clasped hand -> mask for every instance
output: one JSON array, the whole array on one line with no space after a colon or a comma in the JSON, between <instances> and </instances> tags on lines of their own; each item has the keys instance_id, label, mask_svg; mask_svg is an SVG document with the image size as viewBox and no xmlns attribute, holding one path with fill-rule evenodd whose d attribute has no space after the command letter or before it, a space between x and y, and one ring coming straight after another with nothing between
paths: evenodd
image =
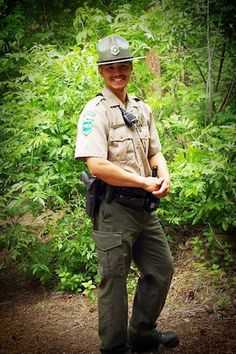
<instances>
[{"instance_id":1,"label":"clasped hand","mask_svg":"<svg viewBox=\"0 0 236 354\"><path fill-rule=\"evenodd\" d=\"M159 198L164 197L168 194L170 187L170 180L166 178L162 177L145 177L144 182L144 189L147 191L152 193L155 197Z\"/></svg>"}]
</instances>

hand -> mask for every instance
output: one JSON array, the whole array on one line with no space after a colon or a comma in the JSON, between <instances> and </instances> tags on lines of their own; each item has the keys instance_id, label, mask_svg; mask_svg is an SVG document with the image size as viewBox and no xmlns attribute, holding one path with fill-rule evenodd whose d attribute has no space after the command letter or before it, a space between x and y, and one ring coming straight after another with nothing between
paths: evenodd
<instances>
[{"instance_id":1,"label":"hand","mask_svg":"<svg viewBox=\"0 0 236 354\"><path fill-rule=\"evenodd\" d=\"M162 178L161 184L159 185L159 189L156 191L152 191L152 193L155 197L159 198L164 197L169 193L171 183L169 179L161 177L157 179L160 180Z\"/></svg>"},{"instance_id":2,"label":"hand","mask_svg":"<svg viewBox=\"0 0 236 354\"><path fill-rule=\"evenodd\" d=\"M145 177L144 179L143 190L144 188L147 192L151 192L153 193L159 191L162 186L162 185L164 181L164 177L158 177L160 178L154 177Z\"/></svg>"}]
</instances>

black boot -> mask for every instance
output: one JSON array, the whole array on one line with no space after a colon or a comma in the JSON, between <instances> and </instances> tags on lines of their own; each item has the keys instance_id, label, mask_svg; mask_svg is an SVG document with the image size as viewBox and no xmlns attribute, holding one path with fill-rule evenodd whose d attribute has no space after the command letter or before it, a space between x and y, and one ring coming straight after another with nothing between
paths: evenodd
<instances>
[{"instance_id":1,"label":"black boot","mask_svg":"<svg viewBox=\"0 0 236 354\"><path fill-rule=\"evenodd\" d=\"M136 352L149 350L157 348L161 347L159 346L163 346L166 348L172 348L176 347L179 343L179 338L175 332L171 331L159 332L155 330L155 331L152 335L148 336L142 337L135 336L131 334L129 340L129 344L131 348L132 352Z\"/></svg>"}]
</instances>

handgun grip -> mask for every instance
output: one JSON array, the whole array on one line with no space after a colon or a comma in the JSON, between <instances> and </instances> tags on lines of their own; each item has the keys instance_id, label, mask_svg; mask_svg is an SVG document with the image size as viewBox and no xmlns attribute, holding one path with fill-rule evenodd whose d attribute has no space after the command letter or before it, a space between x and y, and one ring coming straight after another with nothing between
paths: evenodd
<instances>
[{"instance_id":1,"label":"handgun grip","mask_svg":"<svg viewBox=\"0 0 236 354\"><path fill-rule=\"evenodd\" d=\"M157 171L158 169L156 165L154 167L153 165L152 172L152 177L157 177Z\"/></svg>"},{"instance_id":2,"label":"handgun grip","mask_svg":"<svg viewBox=\"0 0 236 354\"><path fill-rule=\"evenodd\" d=\"M80 179L84 184L87 190L88 189L89 189L93 181L91 181L91 179L87 172L86 171L82 171L80 175Z\"/></svg>"}]
</instances>

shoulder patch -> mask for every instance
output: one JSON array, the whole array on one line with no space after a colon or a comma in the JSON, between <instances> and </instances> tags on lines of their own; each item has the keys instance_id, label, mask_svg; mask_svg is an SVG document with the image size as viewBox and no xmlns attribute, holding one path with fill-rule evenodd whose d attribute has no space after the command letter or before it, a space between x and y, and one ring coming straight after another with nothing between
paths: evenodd
<instances>
[{"instance_id":1,"label":"shoulder patch","mask_svg":"<svg viewBox=\"0 0 236 354\"><path fill-rule=\"evenodd\" d=\"M95 114L93 111L86 111L84 114L82 125L82 133L85 135L87 135L91 133L93 126L93 119L94 121L93 116L94 118Z\"/></svg>"}]
</instances>

